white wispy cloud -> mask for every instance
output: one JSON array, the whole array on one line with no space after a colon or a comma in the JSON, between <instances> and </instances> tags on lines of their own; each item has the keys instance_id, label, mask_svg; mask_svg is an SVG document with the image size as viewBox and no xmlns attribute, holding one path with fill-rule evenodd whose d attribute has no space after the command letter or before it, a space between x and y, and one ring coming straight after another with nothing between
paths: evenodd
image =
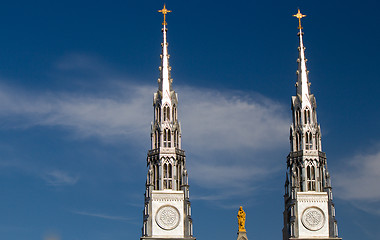
<instances>
[{"instance_id":1,"label":"white wispy cloud","mask_svg":"<svg viewBox=\"0 0 380 240\"><path fill-rule=\"evenodd\" d=\"M255 189L257 183L267 178L269 174L281 169L276 153L284 153L288 144L288 129L289 123L287 107L271 99L252 92L195 88L191 86L174 86L179 96L179 117L182 128L182 145L190 157L188 164L190 170L190 178L198 185L207 188L215 188L215 186L240 187L246 189ZM113 141L123 139L127 142L149 142L150 123L153 118L152 97L156 89L155 84L149 85L144 85L108 70L90 59L74 55L74 60L67 59L58 65L59 71L69 71L74 79L81 78L83 72L90 72L91 77L102 79L104 91L77 91L73 92L57 91L44 92L30 91L15 87L11 87L0 83L0 117L9 121L3 121L2 128L31 128L35 126L44 126L62 128L79 138L95 138L105 141ZM47 175L51 185L59 185L60 181L70 183L79 180L62 174L54 173ZM216 191L222 191L227 188L220 188Z\"/></svg>"},{"instance_id":2,"label":"white wispy cloud","mask_svg":"<svg viewBox=\"0 0 380 240\"><path fill-rule=\"evenodd\" d=\"M287 108L275 101L256 93L236 91L221 91L188 87L183 87L178 90L181 102L180 111L183 129L183 146L189 153L188 163L192 182L200 186L216 191L215 195L225 198L231 197L231 189L237 189L248 193L257 189L262 181L268 178L271 174L281 169L281 160L275 156L286 151L288 144L288 132L289 122L286 112Z\"/></svg>"},{"instance_id":3,"label":"white wispy cloud","mask_svg":"<svg viewBox=\"0 0 380 240\"><path fill-rule=\"evenodd\" d=\"M256 150L271 149L283 145L283 141L287 136L289 124L287 109L284 105L259 94L250 92L234 91L221 91L188 87L180 87L178 91L180 92L181 107L180 111L184 129L183 134L188 142L184 143L193 147L200 148L205 148L209 151L213 151L222 149L235 150L245 149Z\"/></svg>"},{"instance_id":4,"label":"white wispy cloud","mask_svg":"<svg viewBox=\"0 0 380 240\"><path fill-rule=\"evenodd\" d=\"M374 152L366 154L358 154L350 159L345 159L345 165L341 167L340 172L336 172L334 176L334 184L339 193L337 196L344 199L355 200L363 200L373 202L378 202L380 206L380 144L376 144L372 149L376 149ZM379 210L377 214L380 214Z\"/></svg>"},{"instance_id":5,"label":"white wispy cloud","mask_svg":"<svg viewBox=\"0 0 380 240\"><path fill-rule=\"evenodd\" d=\"M4 86L0 86L0 116L5 117L11 121L7 122L5 126L12 127L55 126L64 127L82 137L89 137L93 136L106 139L108 137L132 135L139 136L141 132L147 132L146 128L151 110L146 107L149 103L150 98L146 99L152 92L152 88L147 87L125 86L125 94L117 99L111 92L109 96L98 96L84 93L78 94L59 92L42 93L38 92L29 92Z\"/></svg>"},{"instance_id":6,"label":"white wispy cloud","mask_svg":"<svg viewBox=\"0 0 380 240\"><path fill-rule=\"evenodd\" d=\"M333 179L334 195L339 198L350 202L354 207L372 215L380 216L380 184L379 186L380 179L380 144L374 144L367 153L361 153L354 156L343 161L345 164L340 166L340 171L334 173Z\"/></svg>"},{"instance_id":7,"label":"white wispy cloud","mask_svg":"<svg viewBox=\"0 0 380 240\"><path fill-rule=\"evenodd\" d=\"M288 122L283 106L263 96L259 98L253 94L241 92L223 92L207 89L198 89L188 86L178 88L180 98L179 117L182 122L183 134L183 145L194 157L190 163L192 170L191 175L194 180L204 186L244 186L257 179L262 179L274 168L270 165L274 159L260 157L263 153L272 149L283 149L287 144L287 134ZM153 117L152 102L152 95L155 90L150 86L137 86L131 83L125 84L118 83L118 90L124 94L110 92L109 95L99 95L88 93L74 94L62 92L48 93L29 92L7 87L0 87L0 115L13 120L6 124L12 127L23 127L44 126L65 128L76 136L83 138L94 137L107 141L122 138L128 141L142 141L146 142L149 138L149 123ZM47 177L52 185L75 180L55 172Z\"/></svg>"},{"instance_id":8,"label":"white wispy cloud","mask_svg":"<svg viewBox=\"0 0 380 240\"><path fill-rule=\"evenodd\" d=\"M79 177L78 176L74 176L62 171L57 170L53 170L44 174L42 177L46 182L49 185L54 186L58 186L73 185L77 183L79 179Z\"/></svg>"},{"instance_id":9,"label":"white wispy cloud","mask_svg":"<svg viewBox=\"0 0 380 240\"><path fill-rule=\"evenodd\" d=\"M71 211L72 213L85 216L100 218L110 220L123 221L127 221L132 219L120 216L107 215L105 214L94 213L79 211Z\"/></svg>"}]
</instances>

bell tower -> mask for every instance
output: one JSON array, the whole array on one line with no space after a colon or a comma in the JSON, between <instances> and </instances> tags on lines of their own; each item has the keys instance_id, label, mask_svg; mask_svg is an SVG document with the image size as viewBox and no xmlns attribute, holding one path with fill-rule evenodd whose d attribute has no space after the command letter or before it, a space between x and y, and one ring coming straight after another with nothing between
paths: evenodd
<instances>
[{"instance_id":1,"label":"bell tower","mask_svg":"<svg viewBox=\"0 0 380 240\"><path fill-rule=\"evenodd\" d=\"M322 151L321 136L321 128L317 121L316 104L316 100L314 96L310 91L310 84L308 78L308 72L306 67L305 48L303 44L303 34L301 23L301 19L307 16L301 14L299 9L298 13L293 17L297 17L299 21L299 43L298 52L299 50L296 90L296 95L291 98L292 119L293 119L290 129L290 152L287 158L287 169L285 185L285 193L284 198L285 202L283 236L284 240L294 239L335 240L342 239L339 238L331 185L330 178L327 168L326 154Z\"/></svg>"},{"instance_id":2,"label":"bell tower","mask_svg":"<svg viewBox=\"0 0 380 240\"><path fill-rule=\"evenodd\" d=\"M189 195L188 174L186 168L186 159L184 150L181 147L181 128L177 116L178 99L177 94L172 88L172 81L170 72L168 48L166 14L170 12L164 5L163 9L158 11L163 14L164 19L162 31L163 35L162 52L160 56L161 60L160 71L160 76L158 80L158 90L153 96L154 119L151 125L151 150L148 151L147 158L147 163L148 171L146 183L144 211L143 212L143 223L141 240L152 240L156 239L167 240L178 240L183 239L190 240L194 240L191 213L191 205L189 199Z\"/></svg>"}]
</instances>

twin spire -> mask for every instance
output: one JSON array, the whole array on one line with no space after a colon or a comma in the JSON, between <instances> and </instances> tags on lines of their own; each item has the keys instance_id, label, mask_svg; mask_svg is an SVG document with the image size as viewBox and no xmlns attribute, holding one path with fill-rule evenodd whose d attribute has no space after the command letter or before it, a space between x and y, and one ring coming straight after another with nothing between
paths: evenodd
<instances>
[{"instance_id":1,"label":"twin spire","mask_svg":"<svg viewBox=\"0 0 380 240\"><path fill-rule=\"evenodd\" d=\"M301 99L304 105L308 102L310 93L308 77L308 72L306 66L307 59L305 57L305 48L303 44L303 35L301 21L302 17L303 18L307 16L302 14L298 8L298 13L292 16L298 18L299 22L299 34L298 32L300 42L299 47L298 69L297 72L298 78L296 86L297 86L297 94ZM161 90L163 96L170 96L172 79L170 77L170 72L171 68L169 65L169 59L167 37L166 35L167 31L166 13L167 14L173 11L166 9L165 4L163 9L157 11L163 13L163 26L162 30L163 34L162 52L161 56L160 77L158 80L159 86L159 90Z\"/></svg>"}]
</instances>

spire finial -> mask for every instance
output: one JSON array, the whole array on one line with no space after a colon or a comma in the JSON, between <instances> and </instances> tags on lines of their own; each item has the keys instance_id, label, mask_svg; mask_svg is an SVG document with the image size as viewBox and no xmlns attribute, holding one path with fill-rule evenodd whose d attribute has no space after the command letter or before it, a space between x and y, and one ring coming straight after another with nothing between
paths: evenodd
<instances>
[{"instance_id":1,"label":"spire finial","mask_svg":"<svg viewBox=\"0 0 380 240\"><path fill-rule=\"evenodd\" d=\"M302 29L301 23L301 19L304 17L306 17L306 15L301 14L300 9L298 9L298 13L294 15L293 16L299 19L299 25L298 29Z\"/></svg>"},{"instance_id":2,"label":"spire finial","mask_svg":"<svg viewBox=\"0 0 380 240\"><path fill-rule=\"evenodd\" d=\"M167 25L166 20L166 14L173 11L166 9L166 8L165 3L163 9L157 11L160 12L163 14L164 18L162 25L165 25L163 26Z\"/></svg>"}]
</instances>

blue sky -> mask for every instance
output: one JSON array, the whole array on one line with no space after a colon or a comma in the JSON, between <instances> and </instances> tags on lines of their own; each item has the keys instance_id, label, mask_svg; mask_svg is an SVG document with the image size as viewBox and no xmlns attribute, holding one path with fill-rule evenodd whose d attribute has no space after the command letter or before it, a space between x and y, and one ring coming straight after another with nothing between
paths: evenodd
<instances>
[{"instance_id":1,"label":"blue sky","mask_svg":"<svg viewBox=\"0 0 380 240\"><path fill-rule=\"evenodd\" d=\"M316 95L318 118L322 131L322 146L327 155L328 166L331 174L340 236L346 239L378 240L380 219L380 135L379 92L380 18L378 1L195 1L167 0L167 8L173 11L167 18L170 61L172 68L173 85L179 96L179 116L182 126L182 145L187 154L195 236L199 239L235 239L237 228L236 213L242 204L247 214L246 228L250 239L281 239L284 183L287 155L289 151L290 99L295 92L298 46L296 13L298 6L307 17L303 20L304 38L311 90ZM144 186L146 177L146 153L150 146L150 123L153 118L152 98L157 86L160 46L162 39L161 27L162 17L157 10L162 8L163 1L38 1L3 1L0 8L0 239L21 240L138 239L141 234Z\"/></svg>"}]
</instances>

